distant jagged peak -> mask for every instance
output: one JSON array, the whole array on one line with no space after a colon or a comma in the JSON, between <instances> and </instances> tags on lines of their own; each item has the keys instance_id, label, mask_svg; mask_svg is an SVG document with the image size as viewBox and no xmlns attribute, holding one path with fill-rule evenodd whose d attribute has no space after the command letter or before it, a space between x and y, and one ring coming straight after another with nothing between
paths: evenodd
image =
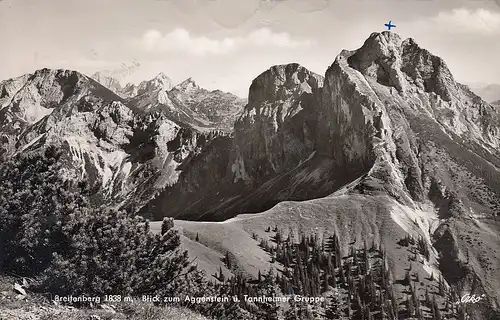
<instances>
[{"instance_id":1,"label":"distant jagged peak","mask_svg":"<svg viewBox=\"0 0 500 320\"><path fill-rule=\"evenodd\" d=\"M110 72L97 71L89 78L91 78L107 88L111 90L116 93L121 93L119 92L123 89L118 79L115 78L108 73Z\"/></svg>"},{"instance_id":2,"label":"distant jagged peak","mask_svg":"<svg viewBox=\"0 0 500 320\"><path fill-rule=\"evenodd\" d=\"M121 101L120 97L100 83L81 73L73 70L44 68L21 77L17 80L4 82L0 87L0 106L8 116L0 120L0 126L13 125L12 118L20 121L18 127L13 127L14 132L24 129L26 125L34 124L49 114L55 114L54 118L63 117L77 110L89 110L103 102Z\"/></svg>"},{"instance_id":3,"label":"distant jagged peak","mask_svg":"<svg viewBox=\"0 0 500 320\"><path fill-rule=\"evenodd\" d=\"M342 58L346 58L348 66L360 72L365 76L375 79L382 85L395 87L400 92L405 92L408 86L415 86L427 92L434 92L446 101L451 101L452 97L456 96L458 88L457 84L443 59L420 47L412 37L402 41L400 36L393 32L385 31L380 33L376 32L371 34L359 50L351 51L344 50L336 59L336 63L340 63Z\"/></svg>"},{"instance_id":4,"label":"distant jagged peak","mask_svg":"<svg viewBox=\"0 0 500 320\"><path fill-rule=\"evenodd\" d=\"M56 69L44 68L37 70L31 74L28 74L26 81L27 84L33 85L43 91L48 90L55 85L58 86L62 86L66 88L73 88L82 87L96 81L85 75L75 70L63 69Z\"/></svg>"},{"instance_id":5,"label":"distant jagged peak","mask_svg":"<svg viewBox=\"0 0 500 320\"><path fill-rule=\"evenodd\" d=\"M500 106L500 100L498 100L491 103L491 104L496 106Z\"/></svg>"},{"instance_id":6,"label":"distant jagged peak","mask_svg":"<svg viewBox=\"0 0 500 320\"><path fill-rule=\"evenodd\" d=\"M474 93L478 95L486 101L491 103L500 99L500 85L498 84L484 84L478 83L474 84L470 83L469 85L471 89Z\"/></svg>"},{"instance_id":7,"label":"distant jagged peak","mask_svg":"<svg viewBox=\"0 0 500 320\"><path fill-rule=\"evenodd\" d=\"M65 69L42 68L37 70L32 74L32 78L40 78L55 77L62 78L74 76L78 76L80 78L88 78L87 76L75 70Z\"/></svg>"},{"instance_id":8,"label":"distant jagged peak","mask_svg":"<svg viewBox=\"0 0 500 320\"><path fill-rule=\"evenodd\" d=\"M83 88L108 88L101 84L96 80L75 70L65 69L59 69L43 68L35 70L33 73L28 73L18 77L0 82L1 85L14 86L13 84L18 83L17 88L18 86L20 90L19 83L24 83L24 86L35 87L41 90L41 94L46 91L50 91L54 87L63 87L64 91L71 91L72 89ZM28 87L24 87L25 91L29 89Z\"/></svg>"},{"instance_id":9,"label":"distant jagged peak","mask_svg":"<svg viewBox=\"0 0 500 320\"><path fill-rule=\"evenodd\" d=\"M138 85L138 87L137 94L140 95L148 92L163 91L167 91L171 89L172 87L172 80L162 72L161 72L156 75L156 76L149 80L143 81Z\"/></svg>"},{"instance_id":10,"label":"distant jagged peak","mask_svg":"<svg viewBox=\"0 0 500 320\"><path fill-rule=\"evenodd\" d=\"M173 89L174 89L185 92L189 92L196 91L201 89L196 83L192 77L189 77L180 83L176 85Z\"/></svg>"},{"instance_id":11,"label":"distant jagged peak","mask_svg":"<svg viewBox=\"0 0 500 320\"><path fill-rule=\"evenodd\" d=\"M162 72L160 72L152 79L155 80L166 80L170 81L170 78Z\"/></svg>"},{"instance_id":12,"label":"distant jagged peak","mask_svg":"<svg viewBox=\"0 0 500 320\"><path fill-rule=\"evenodd\" d=\"M324 78L297 63L288 63L290 64L275 65L263 72L253 80L249 90L248 101L251 103L266 100L284 100L294 95L298 95L304 92L313 93L311 92L323 86Z\"/></svg>"},{"instance_id":13,"label":"distant jagged peak","mask_svg":"<svg viewBox=\"0 0 500 320\"><path fill-rule=\"evenodd\" d=\"M172 80L166 75L162 71L155 76L155 77L148 81L153 84L159 88L162 88L162 90L170 90L172 87Z\"/></svg>"},{"instance_id":14,"label":"distant jagged peak","mask_svg":"<svg viewBox=\"0 0 500 320\"><path fill-rule=\"evenodd\" d=\"M95 71L91 76L92 79L107 78L112 78L118 80L112 76L110 72L106 71Z\"/></svg>"}]
</instances>

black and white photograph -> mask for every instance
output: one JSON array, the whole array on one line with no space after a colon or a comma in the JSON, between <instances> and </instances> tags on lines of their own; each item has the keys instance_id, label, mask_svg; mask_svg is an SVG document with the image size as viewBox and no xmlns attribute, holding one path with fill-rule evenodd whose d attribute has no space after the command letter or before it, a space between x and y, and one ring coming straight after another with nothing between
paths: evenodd
<instances>
[{"instance_id":1,"label":"black and white photograph","mask_svg":"<svg viewBox=\"0 0 500 320\"><path fill-rule=\"evenodd\" d=\"M0 320L500 320L500 0L0 0Z\"/></svg>"}]
</instances>

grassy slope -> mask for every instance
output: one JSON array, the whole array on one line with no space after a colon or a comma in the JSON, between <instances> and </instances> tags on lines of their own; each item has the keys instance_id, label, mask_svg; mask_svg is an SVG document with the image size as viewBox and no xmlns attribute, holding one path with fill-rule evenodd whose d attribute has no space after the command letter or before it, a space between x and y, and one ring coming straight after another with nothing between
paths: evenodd
<instances>
[{"instance_id":1,"label":"grassy slope","mask_svg":"<svg viewBox=\"0 0 500 320\"><path fill-rule=\"evenodd\" d=\"M261 249L251 236L254 232L261 238L271 240L274 232L267 233L264 229L278 225L287 235L290 228L296 233L302 231L309 233L316 232L320 234L326 232L329 236L334 232L339 233L346 256L350 245L362 248L365 238L370 246L372 241L383 244L388 253L388 259L396 281L404 278L405 270L409 267L411 254L408 249L397 244L408 232L416 236L423 233L423 228L435 223L433 215L422 211L402 207L386 196L338 195L333 195L328 197L300 202L283 201L266 212L258 214L243 214L224 222L198 222L178 221L174 222L186 236L192 237L198 233L200 238L200 243L184 240L183 245L193 256L197 256L200 266L212 264L212 257L221 257L228 249L236 258L239 268L256 277L259 269L265 272L271 265L269 255ZM423 263L423 257L419 256L419 262L412 262L412 272L418 271L422 284L417 284L418 292L423 296L430 274L438 275L436 257L433 253L430 263ZM161 223L153 221L151 230L158 230ZM209 274L214 273L214 267L208 267ZM276 269L281 269L281 265L273 264ZM419 221L416 225L415 218Z\"/></svg>"},{"instance_id":2,"label":"grassy slope","mask_svg":"<svg viewBox=\"0 0 500 320\"><path fill-rule=\"evenodd\" d=\"M361 247L365 238L370 246L373 239L377 243L382 243L387 251L389 263L393 271L397 292L407 292L408 288L398 283L404 276L411 263L411 273L418 271L420 282L413 282L421 299L424 299L425 288L430 287L430 293L437 293L437 280L440 274L438 267L438 255L436 250L432 250L430 263L419 254L416 262L409 261L413 255L411 248L399 246L397 242L409 233L416 238L422 234L429 242L436 230L443 222L431 208L411 208L400 205L386 196L372 196L351 194L345 195L337 193L328 197L300 202L285 201L260 214L243 214L224 222L198 222L176 221L176 226L180 228L185 236L194 238L197 232L200 238L200 243L183 239L183 245L193 256L197 256L200 268L206 267L210 274L215 273L222 262L213 267L214 258L221 258L227 249L235 256L239 269L255 277L259 269L265 272L271 265L269 255L261 249L251 236L254 232L261 238L271 240L274 232L265 232L265 228L277 225L287 234L290 227L295 233L299 231L331 234L335 232L340 235L345 256L350 245ZM500 285L499 275L500 265L495 257L500 251L500 243L498 239L500 224L494 221L483 221L473 217L448 220L447 224L454 234L458 234L457 245L460 250L460 257L465 261L464 252L469 251L470 265L478 274L478 281L491 296ZM460 294L477 292L475 288L469 287L470 281ZM159 223L153 221L152 226L153 231L159 227ZM399 297L401 304L407 296L401 293ZM281 270L281 265L274 264L275 269ZM430 281L430 274L434 274L434 281ZM441 301L441 308L445 304Z\"/></svg>"}]
</instances>

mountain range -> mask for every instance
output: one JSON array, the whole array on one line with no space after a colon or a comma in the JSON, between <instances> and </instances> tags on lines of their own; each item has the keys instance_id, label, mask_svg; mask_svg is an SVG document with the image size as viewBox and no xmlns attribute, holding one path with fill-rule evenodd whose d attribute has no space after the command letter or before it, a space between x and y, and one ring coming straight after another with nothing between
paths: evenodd
<instances>
[{"instance_id":1,"label":"mountain range","mask_svg":"<svg viewBox=\"0 0 500 320\"><path fill-rule=\"evenodd\" d=\"M408 267L427 279L420 284L418 295L439 276L460 293L486 294L485 303L469 305L472 319L488 319L491 310L500 308L500 112L498 104L489 103L455 80L444 60L423 49L412 39L403 40L393 32L372 33L359 49L340 53L322 76L295 63L270 67L252 81L247 101L225 92L202 89L190 78L175 86L164 73L138 85L129 84L122 88L118 81L98 73L89 77L75 71L42 69L30 74L0 82L0 122L3 158L56 144L64 150L66 164L64 174L70 177L85 177L99 190L95 201L137 212L153 220L174 216L183 235L183 245L198 258L200 266L211 273L219 269L220 259L226 251L232 254L239 269L254 276L262 269L282 266L270 260L251 234L266 237L265 227L276 225L285 230L338 234L346 251L351 243L376 242L386 247L389 263L396 277L402 277ZM411 263L412 253L398 243L408 235L424 239L432 249L428 260ZM404 300L403 285L396 287ZM151 227L159 231L159 221Z\"/></svg>"},{"instance_id":2,"label":"mountain range","mask_svg":"<svg viewBox=\"0 0 500 320\"><path fill-rule=\"evenodd\" d=\"M475 93L486 101L492 103L498 103L499 100L500 102L500 85L498 84L469 84L470 87L474 93Z\"/></svg>"}]
</instances>

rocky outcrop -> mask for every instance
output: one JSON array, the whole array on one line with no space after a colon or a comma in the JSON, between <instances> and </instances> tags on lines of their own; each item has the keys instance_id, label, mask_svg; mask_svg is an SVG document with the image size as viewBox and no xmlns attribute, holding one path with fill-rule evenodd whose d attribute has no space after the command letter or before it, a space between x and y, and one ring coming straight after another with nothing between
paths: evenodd
<instances>
[{"instance_id":1,"label":"rocky outcrop","mask_svg":"<svg viewBox=\"0 0 500 320\"><path fill-rule=\"evenodd\" d=\"M27 75L0 83L0 92L3 92L1 100L2 108L0 112L0 125L3 144L1 153L5 156L13 151L16 141L28 127L38 122L58 108L58 112L67 116L74 110L81 108L85 109L95 101L113 100L120 101L120 97L93 80L75 71L42 69Z\"/></svg>"},{"instance_id":2,"label":"rocky outcrop","mask_svg":"<svg viewBox=\"0 0 500 320\"><path fill-rule=\"evenodd\" d=\"M235 124L234 138L230 139L226 138L214 140L209 152L201 154L191 161L197 166L186 165L180 177L182 184L170 186L152 202L145 212L152 212L155 217L162 216L162 208L169 207L168 215L194 219L206 219L223 220L236 213L261 211L284 199L293 199L302 200L320 195L325 195L336 186L345 183L344 179L332 180L332 160L319 155L315 157L318 108L323 77L313 73L298 64L291 64L272 67L254 80L250 88L248 102ZM199 180L206 176L208 180ZM186 207L187 202L193 204Z\"/></svg>"},{"instance_id":3,"label":"rocky outcrop","mask_svg":"<svg viewBox=\"0 0 500 320\"><path fill-rule=\"evenodd\" d=\"M163 73L160 73L152 79L143 81L138 85L133 84L129 83L124 87L122 87L119 81L115 78L109 75L104 72L96 72L90 77L94 80L110 90L121 97L125 99L129 99L137 96L147 94L152 92L161 91L169 91L172 87L172 80Z\"/></svg>"},{"instance_id":4,"label":"rocky outcrop","mask_svg":"<svg viewBox=\"0 0 500 320\"><path fill-rule=\"evenodd\" d=\"M134 210L153 198L156 192L172 184L176 184L180 171L175 169L187 158L198 152L202 146L215 136L202 134L189 127L179 125L162 112L139 112L129 107L123 99L95 81L75 71L43 69L26 76L0 83L3 92L1 113L3 121L1 131L3 141L2 148L2 156L6 157L56 144L64 152L65 168L61 173L70 178L85 178L98 192L98 200Z\"/></svg>"},{"instance_id":5,"label":"rocky outcrop","mask_svg":"<svg viewBox=\"0 0 500 320\"><path fill-rule=\"evenodd\" d=\"M128 83L121 91L121 96L127 99L137 96L138 92L138 86L134 84L130 83Z\"/></svg>"},{"instance_id":6,"label":"rocky outcrop","mask_svg":"<svg viewBox=\"0 0 500 320\"><path fill-rule=\"evenodd\" d=\"M142 81L137 87L137 95L141 95L146 93L158 91L167 91L171 89L172 87L172 82L170 78L168 77L163 73L160 73L152 79L147 81Z\"/></svg>"},{"instance_id":7,"label":"rocky outcrop","mask_svg":"<svg viewBox=\"0 0 500 320\"><path fill-rule=\"evenodd\" d=\"M275 66L264 72L255 79L250 87L248 101L243 113L235 124L235 144L236 158L234 162L233 170L235 182L240 179L259 184L265 178L290 170L309 157L316 148L315 133L319 103L318 95L323 83L323 77L312 72L297 64Z\"/></svg>"},{"instance_id":8,"label":"rocky outcrop","mask_svg":"<svg viewBox=\"0 0 500 320\"><path fill-rule=\"evenodd\" d=\"M94 80L110 90L116 94L121 96L121 93L123 89L119 81L113 77L104 73L105 72L96 72L90 77Z\"/></svg>"}]
</instances>

